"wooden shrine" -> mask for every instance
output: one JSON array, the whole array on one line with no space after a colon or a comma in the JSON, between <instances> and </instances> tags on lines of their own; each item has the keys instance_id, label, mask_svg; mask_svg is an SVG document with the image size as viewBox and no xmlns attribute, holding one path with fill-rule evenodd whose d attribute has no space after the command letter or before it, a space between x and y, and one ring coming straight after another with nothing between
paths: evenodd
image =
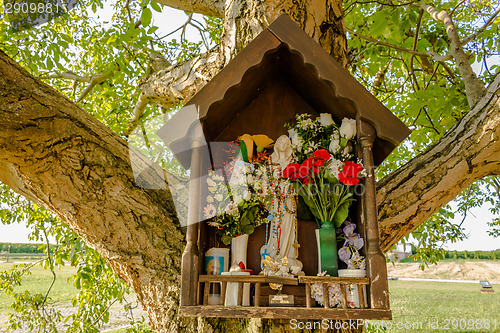
<instances>
[{"instance_id":1,"label":"wooden shrine","mask_svg":"<svg viewBox=\"0 0 500 333\"><path fill-rule=\"evenodd\" d=\"M168 143L181 163L187 168L191 168L191 176L194 180L191 185L187 232L187 243L182 260L181 301L180 314L186 316L219 317L245 317L297 319L391 319L386 264L386 260L380 246L375 187L374 170L409 133L407 127L361 85L325 51L292 21L287 15L283 14L261 33L179 111L175 117L183 117L194 112L199 119L199 126L192 126L179 134L177 139ZM366 278L317 277L317 252L315 237L316 221L298 220L299 258L304 266L305 276L286 278L258 275L243 276L203 275L204 253L214 245L216 235L201 217L199 200L202 190L196 179L206 172L207 166L202 155L204 147L210 147L218 142L228 142L245 133L265 134L274 139L288 132L282 124L294 122L296 114L307 113L317 116L321 113L330 113L338 124L345 117L356 119L357 131L357 156L369 172L365 180L365 192L351 209L351 216L365 242ZM330 308L328 300L320 308L311 297L311 286L314 282L322 284L325 291L328 283L340 284L343 302L341 308ZM209 285L214 282L221 282L223 296L228 283L239 283L238 306L208 305ZM261 225L248 239L248 267L257 273L261 270L258 252L264 241L264 229ZM268 283L283 283L284 292L295 296L294 307L270 307L266 296L272 293ZM360 308L347 308L346 303L346 286L353 284L359 287ZM249 306L242 306L242 285L251 283L251 302ZM160 131L160 135L177 129L167 123ZM363 299L366 295L366 307Z\"/></svg>"}]
</instances>

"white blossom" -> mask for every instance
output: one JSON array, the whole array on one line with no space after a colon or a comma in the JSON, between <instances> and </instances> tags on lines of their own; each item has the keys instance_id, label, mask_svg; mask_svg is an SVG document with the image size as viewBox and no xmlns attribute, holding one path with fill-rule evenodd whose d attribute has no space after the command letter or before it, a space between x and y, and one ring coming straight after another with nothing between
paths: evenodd
<instances>
[{"instance_id":1,"label":"white blossom","mask_svg":"<svg viewBox=\"0 0 500 333\"><path fill-rule=\"evenodd\" d=\"M332 158L329 163L328 166L329 169L338 180L339 170L342 164L342 162L341 161L334 158Z\"/></svg>"},{"instance_id":2,"label":"white blossom","mask_svg":"<svg viewBox=\"0 0 500 333\"><path fill-rule=\"evenodd\" d=\"M351 139L355 137L356 133L356 121L357 120L353 119L344 118L340 127L340 135L345 138L347 139Z\"/></svg>"},{"instance_id":3,"label":"white blossom","mask_svg":"<svg viewBox=\"0 0 500 333\"><path fill-rule=\"evenodd\" d=\"M334 122L332 118L331 114L327 113L320 113L320 121L321 125L325 127L333 124Z\"/></svg>"},{"instance_id":4,"label":"white blossom","mask_svg":"<svg viewBox=\"0 0 500 333\"><path fill-rule=\"evenodd\" d=\"M215 196L215 200L220 202L224 199L223 198L222 194L216 194Z\"/></svg>"},{"instance_id":5,"label":"white blossom","mask_svg":"<svg viewBox=\"0 0 500 333\"><path fill-rule=\"evenodd\" d=\"M291 141L292 145L299 146L303 145L302 144L302 141L298 134L298 132L294 129L293 128L288 130L289 137Z\"/></svg>"},{"instance_id":6,"label":"white blossom","mask_svg":"<svg viewBox=\"0 0 500 333\"><path fill-rule=\"evenodd\" d=\"M333 154L337 153L340 148L341 148L340 144L340 140L336 139L331 139L329 147L329 151Z\"/></svg>"}]
</instances>

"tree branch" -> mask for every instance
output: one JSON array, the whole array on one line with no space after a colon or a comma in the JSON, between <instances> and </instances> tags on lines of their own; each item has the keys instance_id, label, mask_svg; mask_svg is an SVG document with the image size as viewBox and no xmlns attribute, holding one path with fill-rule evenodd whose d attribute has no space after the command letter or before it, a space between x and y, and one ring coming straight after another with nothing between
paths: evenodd
<instances>
[{"instance_id":1,"label":"tree branch","mask_svg":"<svg viewBox=\"0 0 500 333\"><path fill-rule=\"evenodd\" d=\"M443 22L448 36L450 40L450 53L453 57L464 81L468 101L470 106L473 107L481 98L485 91L484 86L474 73L469 63L469 58L463 49L461 42L454 24L451 18L446 11L439 11L435 8L426 4L413 4L427 11L434 20Z\"/></svg>"},{"instance_id":2,"label":"tree branch","mask_svg":"<svg viewBox=\"0 0 500 333\"><path fill-rule=\"evenodd\" d=\"M500 13L500 6L490 17L481 28L479 28L476 32L469 35L469 36L462 40L460 44L463 46L470 42L476 38L491 24Z\"/></svg>"},{"instance_id":3,"label":"tree branch","mask_svg":"<svg viewBox=\"0 0 500 333\"><path fill-rule=\"evenodd\" d=\"M76 101L77 103L83 100L88 94L96 85L105 81L112 77L114 75L114 71L112 69L111 71L103 72L90 77L85 77L75 74L71 72L64 72L48 76L45 76L38 78L43 80L59 78L73 80L74 82L73 89L76 89L76 84L80 82L85 82L89 84L84 90L80 96Z\"/></svg>"},{"instance_id":4,"label":"tree branch","mask_svg":"<svg viewBox=\"0 0 500 333\"><path fill-rule=\"evenodd\" d=\"M101 73L91 77L90 82L90 83L85 89L77 100L77 103L83 100L87 95L96 85L105 81L112 77L114 75L114 71L110 71L107 73Z\"/></svg>"},{"instance_id":5,"label":"tree branch","mask_svg":"<svg viewBox=\"0 0 500 333\"><path fill-rule=\"evenodd\" d=\"M381 239L383 250L388 250L402 238L414 230L431 216L441 207L457 196L464 189L477 180L489 175L500 173L500 77L499 74L488 89L486 94L455 126L424 152L378 182L377 187L377 198L381 231Z\"/></svg>"},{"instance_id":6,"label":"tree branch","mask_svg":"<svg viewBox=\"0 0 500 333\"><path fill-rule=\"evenodd\" d=\"M81 76L69 71L65 72L64 72L47 76L42 76L38 78L42 80L61 78L59 79L67 79L72 80L78 82L85 82L90 83L91 81L91 77L85 77Z\"/></svg>"},{"instance_id":7,"label":"tree branch","mask_svg":"<svg viewBox=\"0 0 500 333\"><path fill-rule=\"evenodd\" d=\"M157 2L166 6L178 9L189 12L199 13L205 15L215 17L224 17L224 10L225 0L154 0Z\"/></svg>"},{"instance_id":8,"label":"tree branch","mask_svg":"<svg viewBox=\"0 0 500 333\"><path fill-rule=\"evenodd\" d=\"M187 61L177 64L150 76L141 86L142 93L141 97L149 100L153 100L165 108L177 107L182 102L188 100L198 92L222 67L222 63L219 55L218 46L216 48ZM136 105L142 105L143 101L139 101ZM136 110L141 109L136 106Z\"/></svg>"},{"instance_id":9,"label":"tree branch","mask_svg":"<svg viewBox=\"0 0 500 333\"><path fill-rule=\"evenodd\" d=\"M357 37L368 41L376 45L380 45L388 47L397 50L408 53L413 55L426 57L429 56L436 61L443 61L452 59L450 54L442 56L433 51L427 52L421 52L405 48L392 44L381 41L375 39L358 33L346 27L347 32Z\"/></svg>"}]
</instances>

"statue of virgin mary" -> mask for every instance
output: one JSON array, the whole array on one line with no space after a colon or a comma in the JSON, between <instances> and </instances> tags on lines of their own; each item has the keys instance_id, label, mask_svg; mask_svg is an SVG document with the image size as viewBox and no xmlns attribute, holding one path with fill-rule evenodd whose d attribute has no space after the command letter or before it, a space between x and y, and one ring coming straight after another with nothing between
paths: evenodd
<instances>
[{"instance_id":1,"label":"statue of virgin mary","mask_svg":"<svg viewBox=\"0 0 500 333\"><path fill-rule=\"evenodd\" d=\"M267 178L270 194L270 211L272 218L270 224L268 238L265 245L261 249L261 254L264 259L266 255L273 259L280 260L286 257L288 260L288 266L296 274L302 270L303 265L298 259L297 222L296 213L295 196L293 187L289 180L282 178L282 172L293 159L290 137L283 135L277 139L274 147L274 151L271 155L268 162L270 165Z\"/></svg>"}]
</instances>

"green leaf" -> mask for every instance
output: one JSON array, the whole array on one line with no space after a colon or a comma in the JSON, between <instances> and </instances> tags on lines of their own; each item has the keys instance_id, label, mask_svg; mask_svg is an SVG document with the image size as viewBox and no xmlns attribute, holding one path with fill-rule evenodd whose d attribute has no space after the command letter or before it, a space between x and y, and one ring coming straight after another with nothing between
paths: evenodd
<instances>
[{"instance_id":1,"label":"green leaf","mask_svg":"<svg viewBox=\"0 0 500 333\"><path fill-rule=\"evenodd\" d=\"M231 239L233 238L227 235L223 234L221 237L222 242L226 245L232 244L231 243Z\"/></svg>"},{"instance_id":2,"label":"green leaf","mask_svg":"<svg viewBox=\"0 0 500 333\"><path fill-rule=\"evenodd\" d=\"M253 233L255 228L254 227L253 225L247 225L242 228L242 232L245 234L251 234Z\"/></svg>"},{"instance_id":3,"label":"green leaf","mask_svg":"<svg viewBox=\"0 0 500 333\"><path fill-rule=\"evenodd\" d=\"M151 22L152 18L152 13L150 9L148 8L144 8L141 15L141 23L143 27L147 27Z\"/></svg>"},{"instance_id":4,"label":"green leaf","mask_svg":"<svg viewBox=\"0 0 500 333\"><path fill-rule=\"evenodd\" d=\"M157 2L153 0L150 4L153 9L158 12L162 12L162 8L161 7Z\"/></svg>"},{"instance_id":5,"label":"green leaf","mask_svg":"<svg viewBox=\"0 0 500 333\"><path fill-rule=\"evenodd\" d=\"M343 222L347 219L349 213L349 209L351 205L352 201L353 200L348 200L339 206L336 211L333 220L334 223L336 228L340 227Z\"/></svg>"}]
</instances>

